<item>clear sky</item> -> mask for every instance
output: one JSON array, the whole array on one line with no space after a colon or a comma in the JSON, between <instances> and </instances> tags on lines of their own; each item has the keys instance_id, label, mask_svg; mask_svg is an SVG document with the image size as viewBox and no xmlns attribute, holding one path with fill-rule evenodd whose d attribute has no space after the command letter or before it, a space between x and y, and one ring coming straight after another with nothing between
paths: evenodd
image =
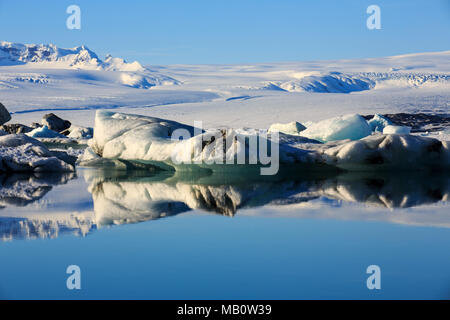
<instances>
[{"instance_id":1,"label":"clear sky","mask_svg":"<svg viewBox=\"0 0 450 320\"><path fill-rule=\"evenodd\" d=\"M243 63L374 57L419 52L450 50L450 0L315 0L223 0L129 0L125 1L83 0L46 0L34 1L0 0L0 40L27 43L53 43L61 47L72 47L84 44L103 57L108 53L130 60L137 60L144 64L220 63ZM66 25L66 9L71 3L81 7L81 30L67 30ZM367 6L375 4L381 8L381 30L370 30L366 28Z\"/></svg>"}]
</instances>

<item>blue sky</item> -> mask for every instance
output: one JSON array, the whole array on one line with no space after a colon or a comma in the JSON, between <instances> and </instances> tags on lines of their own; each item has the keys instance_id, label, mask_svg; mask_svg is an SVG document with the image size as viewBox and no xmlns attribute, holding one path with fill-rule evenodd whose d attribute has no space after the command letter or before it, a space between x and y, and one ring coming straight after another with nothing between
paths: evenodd
<instances>
[{"instance_id":1,"label":"blue sky","mask_svg":"<svg viewBox=\"0 0 450 320\"><path fill-rule=\"evenodd\" d=\"M0 40L27 43L54 43L61 47L71 47L84 44L103 57L107 53L148 64L211 63L241 63L335 59L383 56L417 52L450 50L450 0L419 1L415 0L341 0L294 1L282 0L228 0L224 1L210 0L142 0L114 1L56 0L24 1L0 0ZM82 30L68 30L66 26L66 8L72 4L80 5L82 13ZM366 7L375 3L381 7L382 30L367 30L366 25Z\"/></svg>"}]
</instances>

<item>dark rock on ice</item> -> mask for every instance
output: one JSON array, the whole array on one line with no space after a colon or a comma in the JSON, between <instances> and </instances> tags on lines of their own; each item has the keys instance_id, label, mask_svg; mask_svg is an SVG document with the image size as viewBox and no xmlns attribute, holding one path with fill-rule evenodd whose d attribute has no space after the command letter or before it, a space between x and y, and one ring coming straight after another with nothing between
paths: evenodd
<instances>
[{"instance_id":1,"label":"dark rock on ice","mask_svg":"<svg viewBox=\"0 0 450 320\"><path fill-rule=\"evenodd\" d=\"M47 126L49 129L57 132L61 132L71 127L71 122L67 120L62 119L54 114L50 113L45 115L42 120L42 124Z\"/></svg>"},{"instance_id":2,"label":"dark rock on ice","mask_svg":"<svg viewBox=\"0 0 450 320\"><path fill-rule=\"evenodd\" d=\"M11 120L11 116L7 109L6 109L2 103L0 103L0 125L2 125L10 120Z\"/></svg>"},{"instance_id":3,"label":"dark rock on ice","mask_svg":"<svg viewBox=\"0 0 450 320\"><path fill-rule=\"evenodd\" d=\"M33 128L27 126L22 124L5 124L1 126L0 125L0 130L4 130L6 132L10 134L16 134L27 133L31 131L32 131Z\"/></svg>"}]
</instances>

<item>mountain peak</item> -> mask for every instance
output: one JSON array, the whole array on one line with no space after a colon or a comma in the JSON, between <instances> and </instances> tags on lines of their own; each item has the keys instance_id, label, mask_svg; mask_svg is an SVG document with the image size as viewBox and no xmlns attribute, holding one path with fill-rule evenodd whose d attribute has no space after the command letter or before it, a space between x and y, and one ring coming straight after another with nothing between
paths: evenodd
<instances>
[{"instance_id":1,"label":"mountain peak","mask_svg":"<svg viewBox=\"0 0 450 320\"><path fill-rule=\"evenodd\" d=\"M142 71L143 67L138 62L128 63L124 60L120 58L114 58L109 54L103 62L94 51L90 50L87 46L83 45L72 48L59 48L53 44L23 44L4 41L0 41L0 65L28 64L29 63L51 63L63 68L95 69L115 71Z\"/></svg>"}]
</instances>

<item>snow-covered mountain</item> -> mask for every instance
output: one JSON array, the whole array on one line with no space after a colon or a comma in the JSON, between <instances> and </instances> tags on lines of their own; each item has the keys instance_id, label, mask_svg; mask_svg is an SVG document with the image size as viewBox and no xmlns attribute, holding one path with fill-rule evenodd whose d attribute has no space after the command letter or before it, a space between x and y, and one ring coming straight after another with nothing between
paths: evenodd
<instances>
[{"instance_id":1,"label":"snow-covered mountain","mask_svg":"<svg viewBox=\"0 0 450 320\"><path fill-rule=\"evenodd\" d=\"M57 47L53 44L46 45L42 44L38 45L34 44L22 44L3 41L0 44L0 65L9 65L29 63L60 63L69 67L78 67L82 68L91 67L102 67L102 62L95 53L85 46L81 46L69 49L62 49Z\"/></svg>"},{"instance_id":2,"label":"snow-covered mountain","mask_svg":"<svg viewBox=\"0 0 450 320\"><path fill-rule=\"evenodd\" d=\"M48 69L64 69L94 71L98 71L97 76L90 76L90 78L99 78L101 72L109 72L109 81L115 82L130 87L147 89L159 85L166 85L179 84L179 81L159 73L149 70L136 61L129 63L121 58L115 58L108 54L103 61L97 55L97 54L84 45L67 49L59 48L53 44L24 44L2 41L0 44L0 66L18 66L23 65L29 69L43 68ZM21 81L27 81L29 76L24 79L19 76L12 79L0 76L0 88L14 88L14 80ZM40 78L45 77L52 79L48 72L44 75L40 74ZM103 75L101 80L105 80L108 73Z\"/></svg>"},{"instance_id":3,"label":"snow-covered mountain","mask_svg":"<svg viewBox=\"0 0 450 320\"><path fill-rule=\"evenodd\" d=\"M3 41L0 44L0 65L8 65L32 63L40 63L62 68L75 68L89 70L123 71L136 72L142 72L146 69L137 61L130 63L120 58L114 58L108 54L103 62L97 55L97 54L84 45L68 49L59 48L53 44L22 44Z\"/></svg>"}]
</instances>

